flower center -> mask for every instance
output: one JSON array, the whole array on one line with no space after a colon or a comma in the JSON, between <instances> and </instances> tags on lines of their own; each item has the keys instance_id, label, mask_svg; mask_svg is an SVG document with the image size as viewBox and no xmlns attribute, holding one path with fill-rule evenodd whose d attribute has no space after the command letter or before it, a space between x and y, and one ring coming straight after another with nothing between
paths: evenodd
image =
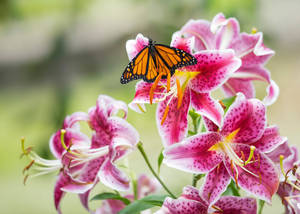
<instances>
[{"instance_id":1,"label":"flower center","mask_svg":"<svg viewBox=\"0 0 300 214\"><path fill-rule=\"evenodd\" d=\"M255 146L250 146L250 152L247 161L244 153L242 150L240 156L235 152L232 146L234 145L233 140L240 129L239 128L234 131L225 137L222 141L215 144L208 150L211 151L220 151L224 153L230 159L231 163L231 168L232 172L235 177L236 184L237 184L238 176L238 171L237 166L241 167L244 170L254 176L257 177L261 178L261 176L257 175L245 168L245 166L260 160L255 160L254 154Z\"/></svg>"},{"instance_id":2,"label":"flower center","mask_svg":"<svg viewBox=\"0 0 300 214\"><path fill-rule=\"evenodd\" d=\"M25 149L24 139L21 140L22 146L23 155L28 156L32 161L24 168L23 173L27 172L33 167L36 172L35 174L31 175L28 173L25 176L24 181L25 183L28 177L35 177L41 175L46 174L63 169L69 169L83 164L87 162L104 156L109 153L109 146L104 146L100 148L94 149L90 149L89 147L81 148L77 148L71 144L68 148L64 141L64 137L66 132L63 128L61 131L61 144L66 152L62 156L60 160L49 160L42 158L34 152L29 148ZM71 175L74 179L76 176L76 170Z\"/></svg>"},{"instance_id":3,"label":"flower center","mask_svg":"<svg viewBox=\"0 0 300 214\"><path fill-rule=\"evenodd\" d=\"M181 108L184 93L189 81L198 75L201 72L182 71L176 70L174 75L173 78L173 82L168 76L167 81L167 85L162 84L162 87L166 88L166 92L162 92L164 96L160 99L155 100L156 102L160 102L168 98L169 99L167 103L165 111L162 119L161 124L163 124L167 117L169 110L169 105L173 98L177 97L178 101L177 102L177 109ZM153 99L155 92L154 92L158 84L161 79L161 75L159 75L156 80L151 87L149 97L150 95L150 104L152 104Z\"/></svg>"}]
</instances>

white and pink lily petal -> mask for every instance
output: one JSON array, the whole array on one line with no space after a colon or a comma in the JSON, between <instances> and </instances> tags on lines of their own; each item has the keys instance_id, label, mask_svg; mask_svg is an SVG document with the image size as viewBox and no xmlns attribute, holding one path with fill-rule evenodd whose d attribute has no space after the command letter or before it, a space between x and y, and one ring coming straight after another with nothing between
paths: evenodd
<instances>
[{"instance_id":1,"label":"white and pink lily petal","mask_svg":"<svg viewBox=\"0 0 300 214\"><path fill-rule=\"evenodd\" d=\"M144 174L140 174L137 180L137 189L138 197L139 199L144 197L152 193L154 193L156 192L160 189L160 185L156 179L148 177L148 176Z\"/></svg>"},{"instance_id":2,"label":"white and pink lily petal","mask_svg":"<svg viewBox=\"0 0 300 214\"><path fill-rule=\"evenodd\" d=\"M149 39L145 37L140 33L136 36L136 39L128 40L126 43L126 49L128 56L130 62L142 49L144 49L149 43Z\"/></svg>"},{"instance_id":3,"label":"white and pink lily petal","mask_svg":"<svg viewBox=\"0 0 300 214\"><path fill-rule=\"evenodd\" d=\"M106 130L110 128L109 125L111 125L109 122L109 118L116 116L116 114L120 111L122 111L124 115L123 116L126 120L128 110L127 106L124 102L116 100L108 96L104 95L100 95L97 100L96 106L90 108L89 111L89 122L88 120L91 129L96 131L97 132L103 132L103 130Z\"/></svg>"},{"instance_id":4,"label":"white and pink lily petal","mask_svg":"<svg viewBox=\"0 0 300 214\"><path fill-rule=\"evenodd\" d=\"M208 196L203 195L205 199L210 204L215 202L226 189L231 177L237 184L246 191L251 193L257 197L270 202L272 195L276 192L279 182L279 174L273 162L264 154L251 143L255 143L259 139L263 139L258 146L268 148L280 140L275 137L271 143L266 136L272 133L277 137L276 130L267 129L265 133L266 120L265 111L265 107L262 102L256 99L246 99L243 94L238 94L235 101L229 108L224 118L224 123L220 130L216 129L214 125L207 126L212 129L208 133L203 133L187 138L181 142L165 149L164 154L164 163L172 167L185 171L195 173L208 173L203 188L206 192L210 191Z\"/></svg>"},{"instance_id":5,"label":"white and pink lily petal","mask_svg":"<svg viewBox=\"0 0 300 214\"><path fill-rule=\"evenodd\" d=\"M210 206L207 203L203 198L203 197L199 190L191 186L184 187L182 195L176 199L172 199L168 197L165 200L163 205L161 209L154 214L212 214L216 213L235 214L245 213L250 214L257 214L257 207L256 200L252 198L246 197L225 196L220 198L217 202Z\"/></svg>"},{"instance_id":6,"label":"white and pink lily petal","mask_svg":"<svg viewBox=\"0 0 300 214\"><path fill-rule=\"evenodd\" d=\"M66 117L63 123L62 129L66 130L65 131L64 136L64 142L67 147L71 146L74 147L89 147L90 145L90 141L88 137L84 133L80 132L80 126L79 122L84 122L88 121L88 114L87 114L83 112L76 112L71 115ZM61 130L59 130L54 134L52 135L49 142L50 150L54 156L58 159L62 159L62 155L65 151L65 147L64 149L61 140Z\"/></svg>"},{"instance_id":7,"label":"white and pink lily petal","mask_svg":"<svg viewBox=\"0 0 300 214\"><path fill-rule=\"evenodd\" d=\"M181 29L181 30L175 33L178 36L183 36L186 38L194 38L195 42L195 51L209 50L220 49L218 50L233 49L235 52L235 56L242 60L241 66L223 86L222 88L226 96L232 96L239 92L244 93L249 98L255 97L255 89L252 83L253 80L258 80L266 82L268 84L266 97L264 98L264 102L266 105L270 105L276 101L279 93L279 89L275 82L271 79L270 72L264 68L265 63L274 55L274 51L266 47L263 43L263 34L254 32L252 34L240 33L240 29L238 21L234 18L230 18L226 19L222 13L218 13L213 19L211 23L204 20L189 20Z\"/></svg>"},{"instance_id":8,"label":"white and pink lily petal","mask_svg":"<svg viewBox=\"0 0 300 214\"><path fill-rule=\"evenodd\" d=\"M240 65L240 60L234 57L234 53L229 50L222 51L205 51L194 54L195 58L199 61L195 66L188 66L179 70L171 77L170 90L167 90L166 82L162 81L157 84L140 82L136 85L136 93L134 99L129 105L129 107L138 112L145 112L145 103L159 103L157 111L157 121L159 132L163 139L164 145L167 146L181 141L186 135L188 126L187 119L187 114L191 104L197 111L199 113L209 118L220 126L222 122L223 109L220 104L211 98L209 92L217 88L226 81L233 72L237 70ZM186 44L180 38L180 40L180 45ZM174 44L176 48L176 39Z\"/></svg>"}]
</instances>

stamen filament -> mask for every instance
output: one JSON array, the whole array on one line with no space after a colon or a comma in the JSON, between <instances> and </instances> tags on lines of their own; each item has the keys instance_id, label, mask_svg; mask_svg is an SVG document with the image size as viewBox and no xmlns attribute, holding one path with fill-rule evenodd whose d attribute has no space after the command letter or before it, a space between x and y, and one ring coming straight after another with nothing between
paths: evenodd
<instances>
[{"instance_id":1,"label":"stamen filament","mask_svg":"<svg viewBox=\"0 0 300 214\"><path fill-rule=\"evenodd\" d=\"M150 99L150 103L151 105L153 100L154 94L154 92L158 84L161 79L163 73L160 73L157 77L153 84L152 85L150 89L150 95L149 93Z\"/></svg>"},{"instance_id":2,"label":"stamen filament","mask_svg":"<svg viewBox=\"0 0 300 214\"><path fill-rule=\"evenodd\" d=\"M67 130L61 129L61 144L66 151L71 154L76 156L80 156L80 154L72 151L71 152L70 147L67 147L64 141L64 138L66 131Z\"/></svg>"},{"instance_id":3,"label":"stamen filament","mask_svg":"<svg viewBox=\"0 0 300 214\"><path fill-rule=\"evenodd\" d=\"M287 176L284 169L283 164L283 162L284 156L282 155L279 156L280 160L280 167L281 171L285 178L286 176L287 178Z\"/></svg>"},{"instance_id":4,"label":"stamen filament","mask_svg":"<svg viewBox=\"0 0 300 214\"><path fill-rule=\"evenodd\" d=\"M171 75L169 71L168 73L167 76L167 92L171 91L170 90L171 79Z\"/></svg>"},{"instance_id":5,"label":"stamen filament","mask_svg":"<svg viewBox=\"0 0 300 214\"><path fill-rule=\"evenodd\" d=\"M140 104L137 104L138 107L141 112L145 113L145 110L142 108Z\"/></svg>"},{"instance_id":6,"label":"stamen filament","mask_svg":"<svg viewBox=\"0 0 300 214\"><path fill-rule=\"evenodd\" d=\"M211 206L211 207L221 212L222 212L224 211L220 208L214 205Z\"/></svg>"},{"instance_id":7,"label":"stamen filament","mask_svg":"<svg viewBox=\"0 0 300 214\"><path fill-rule=\"evenodd\" d=\"M250 154L247 161L243 164L246 166L252 159L254 154L255 146L250 146Z\"/></svg>"},{"instance_id":8,"label":"stamen filament","mask_svg":"<svg viewBox=\"0 0 300 214\"><path fill-rule=\"evenodd\" d=\"M177 109L179 109L182 103L183 94L182 89L180 85L180 83L179 79L176 78L177 92L178 100L177 105Z\"/></svg>"},{"instance_id":9,"label":"stamen filament","mask_svg":"<svg viewBox=\"0 0 300 214\"><path fill-rule=\"evenodd\" d=\"M169 110L169 105L167 105L162 119L161 122L161 124L162 126L165 121L167 117Z\"/></svg>"},{"instance_id":10,"label":"stamen filament","mask_svg":"<svg viewBox=\"0 0 300 214\"><path fill-rule=\"evenodd\" d=\"M245 156L243 151L241 151L242 160L245 162L247 162L245 160Z\"/></svg>"}]
</instances>

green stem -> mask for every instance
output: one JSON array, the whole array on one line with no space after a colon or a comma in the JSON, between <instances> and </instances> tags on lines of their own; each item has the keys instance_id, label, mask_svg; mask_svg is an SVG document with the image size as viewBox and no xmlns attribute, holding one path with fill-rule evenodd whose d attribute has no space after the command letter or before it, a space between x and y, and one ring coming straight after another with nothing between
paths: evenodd
<instances>
[{"instance_id":1,"label":"green stem","mask_svg":"<svg viewBox=\"0 0 300 214\"><path fill-rule=\"evenodd\" d=\"M147 165L152 173L155 177L165 190L172 198L176 198L176 197L166 186L157 174L152 167L146 154L142 145L142 142L139 142L137 145L137 147L142 155Z\"/></svg>"},{"instance_id":2,"label":"green stem","mask_svg":"<svg viewBox=\"0 0 300 214\"><path fill-rule=\"evenodd\" d=\"M197 122L197 118L195 119L193 119L194 133L197 134L198 128Z\"/></svg>"},{"instance_id":3,"label":"green stem","mask_svg":"<svg viewBox=\"0 0 300 214\"><path fill-rule=\"evenodd\" d=\"M265 204L265 201L261 200L259 200L259 209L258 214L262 214L262 211Z\"/></svg>"},{"instance_id":4,"label":"green stem","mask_svg":"<svg viewBox=\"0 0 300 214\"><path fill-rule=\"evenodd\" d=\"M197 183L201 178L205 176L204 174L193 174L193 179L192 186L196 187Z\"/></svg>"}]
</instances>

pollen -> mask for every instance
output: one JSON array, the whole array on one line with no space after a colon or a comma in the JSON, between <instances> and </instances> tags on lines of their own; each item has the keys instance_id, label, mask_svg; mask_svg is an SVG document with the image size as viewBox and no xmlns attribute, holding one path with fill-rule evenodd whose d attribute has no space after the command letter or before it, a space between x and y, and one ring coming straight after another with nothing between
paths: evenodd
<instances>
[{"instance_id":1,"label":"pollen","mask_svg":"<svg viewBox=\"0 0 300 214\"><path fill-rule=\"evenodd\" d=\"M251 31L251 34L253 34L257 33L257 28L253 27Z\"/></svg>"}]
</instances>

